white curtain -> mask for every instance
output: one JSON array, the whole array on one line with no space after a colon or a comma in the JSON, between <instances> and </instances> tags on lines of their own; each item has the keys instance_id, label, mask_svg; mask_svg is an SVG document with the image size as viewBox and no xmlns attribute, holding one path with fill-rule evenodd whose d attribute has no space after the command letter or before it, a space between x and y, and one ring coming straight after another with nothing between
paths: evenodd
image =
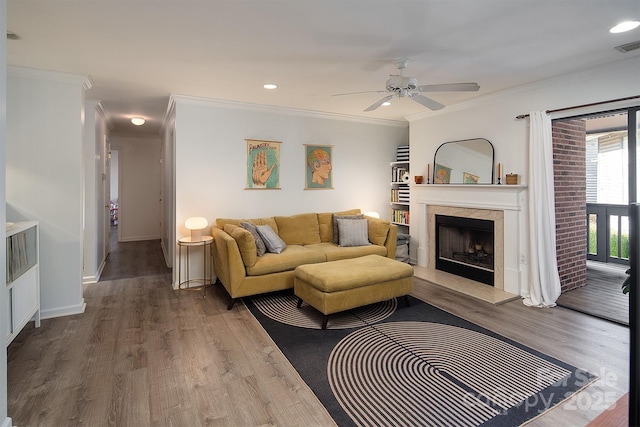
<instances>
[{"instance_id":1,"label":"white curtain","mask_svg":"<svg viewBox=\"0 0 640 427\"><path fill-rule=\"evenodd\" d=\"M556 257L556 241L552 137L551 120L547 112L531 112L530 117L528 201L529 201L529 294L525 296L523 301L525 305L539 307L553 307L561 292L561 288Z\"/></svg>"}]
</instances>

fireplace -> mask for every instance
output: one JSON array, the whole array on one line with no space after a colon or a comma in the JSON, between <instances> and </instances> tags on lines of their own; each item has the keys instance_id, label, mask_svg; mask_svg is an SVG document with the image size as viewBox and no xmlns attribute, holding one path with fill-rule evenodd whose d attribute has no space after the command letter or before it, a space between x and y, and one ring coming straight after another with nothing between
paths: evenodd
<instances>
[{"instance_id":1,"label":"fireplace","mask_svg":"<svg viewBox=\"0 0 640 427\"><path fill-rule=\"evenodd\" d=\"M412 188L412 201L415 195L417 207L411 229L411 237L417 239L412 256L416 256L415 276L427 281L495 304L516 298L527 289L527 275L526 262L528 253L526 187L519 185L424 185ZM436 240L436 216L462 217L469 219L486 220L493 223L493 251L486 242L478 242L485 254L492 252L493 264L493 287L476 279L459 276L459 269L452 273L436 269Z\"/></svg>"},{"instance_id":2,"label":"fireplace","mask_svg":"<svg viewBox=\"0 0 640 427\"><path fill-rule=\"evenodd\" d=\"M494 221L490 220L444 215L435 215L435 265L436 269L471 279L478 282L493 286L494 282Z\"/></svg>"}]
</instances>

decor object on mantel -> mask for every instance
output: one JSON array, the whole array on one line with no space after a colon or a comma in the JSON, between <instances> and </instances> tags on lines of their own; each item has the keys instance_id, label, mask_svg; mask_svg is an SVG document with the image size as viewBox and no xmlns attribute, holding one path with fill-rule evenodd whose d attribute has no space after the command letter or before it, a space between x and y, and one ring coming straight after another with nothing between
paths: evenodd
<instances>
[{"instance_id":1,"label":"decor object on mantel","mask_svg":"<svg viewBox=\"0 0 640 427\"><path fill-rule=\"evenodd\" d=\"M488 140L480 138L446 142L440 145L436 151L434 157L434 169L433 184L493 184L494 180L494 149L492 144ZM465 176L468 178L473 175L474 179L465 180Z\"/></svg>"},{"instance_id":2,"label":"decor object on mantel","mask_svg":"<svg viewBox=\"0 0 640 427\"><path fill-rule=\"evenodd\" d=\"M506 174L506 184L509 185L517 185L518 183L518 174L514 174L513 173L509 174Z\"/></svg>"}]
</instances>

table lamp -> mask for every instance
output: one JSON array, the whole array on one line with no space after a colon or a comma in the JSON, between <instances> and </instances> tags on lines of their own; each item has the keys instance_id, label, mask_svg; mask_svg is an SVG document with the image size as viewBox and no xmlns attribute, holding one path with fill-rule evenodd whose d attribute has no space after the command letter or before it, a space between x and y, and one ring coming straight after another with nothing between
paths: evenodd
<instances>
[{"instance_id":1,"label":"table lamp","mask_svg":"<svg viewBox=\"0 0 640 427\"><path fill-rule=\"evenodd\" d=\"M202 240L202 230L208 226L208 222L206 218L202 217L190 217L185 222L185 227L191 231L191 241L198 241Z\"/></svg>"}]
</instances>

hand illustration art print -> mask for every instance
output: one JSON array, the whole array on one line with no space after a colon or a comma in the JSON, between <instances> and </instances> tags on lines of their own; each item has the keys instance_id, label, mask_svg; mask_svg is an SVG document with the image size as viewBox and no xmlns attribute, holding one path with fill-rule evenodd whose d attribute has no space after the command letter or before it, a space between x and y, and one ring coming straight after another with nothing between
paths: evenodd
<instances>
[{"instance_id":1,"label":"hand illustration art print","mask_svg":"<svg viewBox=\"0 0 640 427\"><path fill-rule=\"evenodd\" d=\"M275 167L275 162L268 168L267 161L267 152L263 150L257 153L254 157L253 161L252 176L253 184L257 186L265 186Z\"/></svg>"},{"instance_id":2,"label":"hand illustration art print","mask_svg":"<svg viewBox=\"0 0 640 427\"><path fill-rule=\"evenodd\" d=\"M246 140L247 144L247 189L268 189L279 188L279 166L280 142L270 141Z\"/></svg>"}]
</instances>

